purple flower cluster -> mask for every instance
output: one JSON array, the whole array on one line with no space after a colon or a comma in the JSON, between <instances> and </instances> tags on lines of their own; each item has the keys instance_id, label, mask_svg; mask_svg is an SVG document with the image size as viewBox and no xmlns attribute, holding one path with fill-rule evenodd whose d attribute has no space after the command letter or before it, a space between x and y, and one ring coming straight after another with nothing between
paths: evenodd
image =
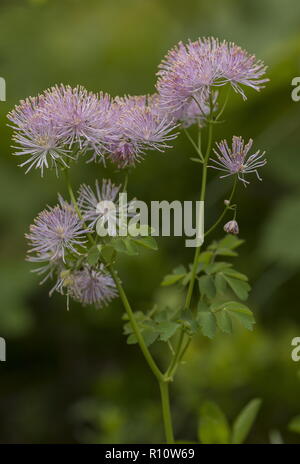
<instances>
[{"instance_id":1,"label":"purple flower cluster","mask_svg":"<svg viewBox=\"0 0 300 464\"><path fill-rule=\"evenodd\" d=\"M259 91L268 80L264 76L266 69L263 63L234 44L212 38L205 38L185 44L180 43L170 51L162 62L158 74L157 93L151 95L112 97L105 93L88 92L83 86L72 87L63 85L57 85L45 91L41 95L21 101L8 115L14 131L13 139L16 145L16 155L27 157L21 164L28 169L40 169L42 177L46 168L63 169L68 168L71 162L88 154L87 162L109 160L119 168L127 168L133 166L150 150L165 152L177 135L175 128L185 128L195 124L200 127L213 122L213 114L218 108L219 87L229 84L246 100L243 85ZM116 235L117 227L122 231L122 218L132 214L135 201L123 204L118 196L121 186L104 179L100 184L97 180L94 189L84 183L79 189L77 203L72 194L73 206L60 197L58 205L46 209L38 215L26 236L30 245L28 260L41 265L34 271L43 276L42 283L48 279L55 280L50 294L57 291L83 304L93 304L101 308L117 296L115 283L104 267L105 262L98 253L95 241L91 235L96 227L98 238L106 231L110 236ZM242 138L234 136L230 148L226 140L217 144L214 152L217 158L212 160L213 167L225 173L222 177L234 175L246 185L245 174L255 173L260 180L257 169L265 165L264 152L249 154L253 143L251 139L246 145ZM238 225L234 219L223 226L226 232L238 234ZM87 240L96 251L96 257L88 251ZM202 161L200 145L199 141L199 155ZM222 114L223 106L217 118ZM210 155L208 150L206 162Z\"/></svg>"},{"instance_id":2,"label":"purple flower cluster","mask_svg":"<svg viewBox=\"0 0 300 464\"><path fill-rule=\"evenodd\" d=\"M80 186L78 200L78 204L85 222L92 228L100 218L105 223L110 217L111 210L110 205L115 203L117 200L117 196L122 185L116 186L109 180L103 179L101 186L97 180L95 184L95 193L90 186L84 184Z\"/></svg>"},{"instance_id":3,"label":"purple flower cluster","mask_svg":"<svg viewBox=\"0 0 300 464\"><path fill-rule=\"evenodd\" d=\"M155 150L163 152L165 149L170 148L169 142L175 138L177 134L173 132L176 127L176 123L168 115L161 111L157 95L148 96L145 95L141 96L133 96L117 97L114 101L112 109L112 116L116 133L116 139L110 147L109 153L109 157L118 167L122 168L134 165L144 154L146 150Z\"/></svg>"},{"instance_id":4,"label":"purple flower cluster","mask_svg":"<svg viewBox=\"0 0 300 464\"><path fill-rule=\"evenodd\" d=\"M99 307L106 305L109 301L117 295L113 279L104 271L103 266L97 264L93 267L88 264L86 247L87 235L90 231L82 222L74 208L60 196L59 203L56 207L49 207L40 213L30 227L30 231L26 236L30 245L27 260L41 264L41 266L33 271L43 276L42 284L48 279L54 280L55 283L50 292L50 296L55 291L65 294L84 304L93 304ZM116 192L114 186L108 181L101 190L111 196L112 191Z\"/></svg>"},{"instance_id":5,"label":"purple flower cluster","mask_svg":"<svg viewBox=\"0 0 300 464\"><path fill-rule=\"evenodd\" d=\"M35 255L31 260L44 261L45 256L51 261L62 259L65 262L65 254L68 252L76 254L80 254L79 250L83 248L86 242L85 235L87 231L78 216L73 207L66 202L61 201L61 204L54 207L49 207L41 212L30 227L30 233L26 235L32 247L29 253Z\"/></svg>"},{"instance_id":6,"label":"purple flower cluster","mask_svg":"<svg viewBox=\"0 0 300 464\"><path fill-rule=\"evenodd\" d=\"M213 159L211 160L214 164L214 166L209 166L226 173L220 177L222 178L233 175L237 175L239 180L241 180L246 186L249 182L244 179L244 174L255 173L258 179L261 180L259 175L257 169L265 165L267 161L264 157L265 152L260 153L259 150L249 156L247 155L251 149L254 141L251 138L246 145L241 137L233 136L232 141L232 147L230 148L226 140L224 140L216 144L218 150L214 149L214 153L217 155L217 160Z\"/></svg>"},{"instance_id":7,"label":"purple flower cluster","mask_svg":"<svg viewBox=\"0 0 300 464\"><path fill-rule=\"evenodd\" d=\"M157 93L152 95L113 97L101 92L97 94L88 91L82 86L73 87L61 85L50 88L37 97L22 101L7 115L15 130L13 138L17 145L15 154L28 157L20 166L27 166L27 172L34 167L40 169L42 176L45 168L66 168L71 160L89 152L90 156L87 161L104 161L108 158L120 168L134 166L148 150L164 151L170 147L170 143L177 135L173 130L178 126L188 127L196 122L201 128L217 108L218 87L229 83L245 100L246 96L242 86L247 86L259 91L269 79L263 77L266 69L263 63L235 44L211 38L203 38L186 44L180 43L170 51L160 65L157 84Z\"/></svg>"},{"instance_id":8,"label":"purple flower cluster","mask_svg":"<svg viewBox=\"0 0 300 464\"><path fill-rule=\"evenodd\" d=\"M29 98L23 101L8 114L8 118L13 122L15 131L12 139L19 145L15 147L18 151L14 154L21 156L29 156L20 166L27 166L26 174L31 168L37 168L41 170L42 177L45 168L55 168L57 172L59 166L63 167L67 167L67 160L71 158L69 151L65 146L64 142L59 129L54 123L46 120L42 116L42 110L45 105L45 99L43 95L35 98Z\"/></svg>"},{"instance_id":9,"label":"purple flower cluster","mask_svg":"<svg viewBox=\"0 0 300 464\"><path fill-rule=\"evenodd\" d=\"M244 50L233 43L223 42L213 38L205 38L185 44L181 42L168 53L160 65L158 76L157 89L159 93L162 108L170 112L176 112L184 108L185 112L194 99L201 105L206 102L212 88L222 86L228 83L232 85L234 90L247 99L241 85L249 86L258 91L268 79L263 78L266 68L262 61L257 61L255 55L250 55Z\"/></svg>"},{"instance_id":10,"label":"purple flower cluster","mask_svg":"<svg viewBox=\"0 0 300 464\"><path fill-rule=\"evenodd\" d=\"M54 167L57 172L59 167L68 167L68 160L90 152L90 161L104 160L108 158L122 168L134 165L144 154L146 150L154 150L163 151L170 147L169 142L178 135L173 133L176 123L160 110L157 98L144 96L136 97L111 98L108 94L95 94L86 90L80 86L73 88L69 86L59 85L46 90L42 95L22 101L7 115L15 130L13 138L17 145L15 155L25 155L29 156L20 166L28 166L26 173L33 168L40 168L42 176L45 168Z\"/></svg>"},{"instance_id":11,"label":"purple flower cluster","mask_svg":"<svg viewBox=\"0 0 300 464\"><path fill-rule=\"evenodd\" d=\"M71 274L71 282L69 286L69 291L73 299L85 305L94 305L97 307L102 307L108 304L111 300L117 296L115 284L111 276L104 271L101 265L94 269L89 266L86 266L81 270L76 271Z\"/></svg>"},{"instance_id":12,"label":"purple flower cluster","mask_svg":"<svg viewBox=\"0 0 300 464\"><path fill-rule=\"evenodd\" d=\"M81 152L92 151L99 155L103 151L105 146L114 138L114 133L110 119L110 112L112 104L110 96L104 93L96 94L87 91L84 87L80 86L74 87L60 85L62 86L56 86L44 92L45 98L45 104L41 113L44 120L54 124L57 128L66 145L71 149L76 145Z\"/></svg>"}]
</instances>

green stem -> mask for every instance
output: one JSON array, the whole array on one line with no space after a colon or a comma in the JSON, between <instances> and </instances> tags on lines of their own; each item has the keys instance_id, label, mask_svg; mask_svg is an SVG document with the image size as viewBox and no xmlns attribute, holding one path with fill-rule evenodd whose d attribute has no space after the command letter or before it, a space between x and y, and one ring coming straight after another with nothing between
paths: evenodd
<instances>
[{"instance_id":1,"label":"green stem","mask_svg":"<svg viewBox=\"0 0 300 464\"><path fill-rule=\"evenodd\" d=\"M207 178L207 165L211 149L212 141L212 127L213 129L212 121L209 121L208 132L208 140L207 147L204 160L202 175L201 191L200 196L200 201L204 201L205 199L206 188ZM187 295L184 308L188 309L190 306L196 275L198 264L198 260L200 253L201 247L200 245L196 247L193 264L192 266L191 277L189 284Z\"/></svg>"},{"instance_id":2,"label":"green stem","mask_svg":"<svg viewBox=\"0 0 300 464\"><path fill-rule=\"evenodd\" d=\"M212 117L213 109L213 103L210 97L210 108L211 108L209 121L208 122L208 133L207 146L206 150L203 164L202 177L200 197L200 202L205 200L206 187L207 179L207 166L211 150L212 145L213 123ZM172 379L173 376L191 340L188 340L186 345L182 352L182 346L184 342L185 336L184 330L182 327L180 334L176 351L174 356L171 362L169 367L166 372L166 377ZM184 308L185 310L189 309L191 302L193 292L194 288L197 271L201 245L196 247L191 273L191 276L189 284L186 298Z\"/></svg>"},{"instance_id":3,"label":"green stem","mask_svg":"<svg viewBox=\"0 0 300 464\"><path fill-rule=\"evenodd\" d=\"M133 330L139 344L141 350L151 370L159 382L164 381L165 379L163 374L158 367L155 362L152 356L145 343L137 323L129 302L126 295L121 283L112 266L113 265L109 265L108 267L114 281L116 285L118 291L125 310L126 310L128 316Z\"/></svg>"},{"instance_id":4,"label":"green stem","mask_svg":"<svg viewBox=\"0 0 300 464\"><path fill-rule=\"evenodd\" d=\"M194 141L190 134L189 133L187 129L183 128L183 130L188 139L194 148L199 157L202 162L204 161L203 155L202 155L200 147L201 147L199 140L198 143L198 147L197 145ZM199 131L200 133L200 130Z\"/></svg>"},{"instance_id":5,"label":"green stem","mask_svg":"<svg viewBox=\"0 0 300 464\"><path fill-rule=\"evenodd\" d=\"M160 389L161 395L162 412L166 438L167 443L174 443L174 439L170 408L168 379L164 375L158 367L146 345L137 323L129 302L120 280L118 277L111 264L105 263L107 266L116 285L120 297L127 314L134 333L136 337L141 350L148 365L154 375L158 381ZM66 169L65 176L68 190L70 198L79 217L83 222L83 218L75 197L70 180L68 171ZM93 237L89 233L89 238L92 244L96 243Z\"/></svg>"},{"instance_id":6,"label":"green stem","mask_svg":"<svg viewBox=\"0 0 300 464\"><path fill-rule=\"evenodd\" d=\"M186 338L184 331L183 329L180 334L180 338L178 344L179 350L178 348L176 352L172 362L166 374L166 377L171 380L173 377L183 357L189 346L191 341L191 337L189 336L183 349L181 349L182 346L185 338Z\"/></svg>"},{"instance_id":7,"label":"green stem","mask_svg":"<svg viewBox=\"0 0 300 464\"><path fill-rule=\"evenodd\" d=\"M171 415L170 407L169 390L169 385L167 382L163 381L159 382L161 397L162 409L164 424L165 431L166 441L169 444L174 444L174 438L172 422Z\"/></svg>"},{"instance_id":8,"label":"green stem","mask_svg":"<svg viewBox=\"0 0 300 464\"><path fill-rule=\"evenodd\" d=\"M173 378L173 375L178 364L180 356L181 348L182 345L184 340L185 333L183 327L180 332L177 348L170 364L165 374L166 378L170 380L174 379Z\"/></svg>"},{"instance_id":9,"label":"green stem","mask_svg":"<svg viewBox=\"0 0 300 464\"><path fill-rule=\"evenodd\" d=\"M225 100L222 107L220 111L215 118L215 121L218 121L221 116L225 110L228 100L230 91L230 87L229 86L226 94Z\"/></svg>"},{"instance_id":10,"label":"green stem","mask_svg":"<svg viewBox=\"0 0 300 464\"><path fill-rule=\"evenodd\" d=\"M228 203L223 211L217 220L205 233L205 237L211 233L218 225L220 223L227 212L231 205L231 202L233 198L236 189L237 181L237 177L235 177L235 178L232 190L230 196L228 200L229 203Z\"/></svg>"},{"instance_id":11,"label":"green stem","mask_svg":"<svg viewBox=\"0 0 300 464\"><path fill-rule=\"evenodd\" d=\"M164 377L162 373L157 366L150 353L147 347L141 334L130 305L127 298L120 281L111 265L108 266L108 267L113 278L115 282L121 299L128 316L137 339L144 356L156 378L160 381L164 379ZM65 173L68 191L72 202L77 213L80 219L83 220L82 215L77 203L72 187L67 169ZM93 243L95 243L94 238L91 236Z\"/></svg>"},{"instance_id":12,"label":"green stem","mask_svg":"<svg viewBox=\"0 0 300 464\"><path fill-rule=\"evenodd\" d=\"M117 288L124 307L128 315L132 327L140 347L145 359L154 375L157 379L160 387L162 411L165 432L166 442L171 444L174 443L174 438L170 407L169 392L169 387L168 380L159 369L145 343L142 335L137 324L130 305L119 279L111 265L110 264L109 269L114 280Z\"/></svg>"}]
</instances>

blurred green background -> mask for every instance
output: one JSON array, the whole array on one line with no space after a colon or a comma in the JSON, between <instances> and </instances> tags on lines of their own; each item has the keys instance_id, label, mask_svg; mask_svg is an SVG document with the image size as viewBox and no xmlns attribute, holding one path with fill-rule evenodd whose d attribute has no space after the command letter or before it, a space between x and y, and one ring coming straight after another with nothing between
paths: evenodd
<instances>
[{"instance_id":1,"label":"blurred green background","mask_svg":"<svg viewBox=\"0 0 300 464\"><path fill-rule=\"evenodd\" d=\"M0 102L1 129L0 200L0 334L7 342L7 362L0 363L0 443L72 443L159 442L163 436L157 386L137 348L126 345L122 332L121 305L118 300L106 310L97 311L92 307L82 308L73 304L67 313L64 298L58 295L48 299L48 285L40 287L30 265L24 262L26 247L24 234L35 215L47 204L55 204L57 192L65 194L63 179L57 179L49 173L42 180L36 171L25 176L11 153L11 129L6 126L6 114L19 100L57 83L81 84L94 91L105 90L113 95L150 93L154 91L156 67L167 50L179 41L210 35L234 41L254 53L269 65L270 84L259 94L248 90L248 102L234 95L226 111L226 124L217 126L215 138L236 135L254 138L256 147L267 150L268 164L262 171L263 183L254 180L247 189L240 187L238 191L240 234L246 241L237 264L240 270L248 274L253 285L250 306L256 314L257 325L253 333L242 330L231 336L219 335L213 342L200 337L194 342L172 390L172 406L177 438L195 440L199 407L204 400L215 400L231 419L250 398L263 398L263 406L248 443L269 443L271 430L280 430L286 442L300 443L300 437L286 430L289 420L300 411L300 365L291 360L291 339L300 335L299 279L300 275L300 105L291 100L291 79L300 74L300 4L298 0L185 0L0 0L0 74L7 81L7 102ZM166 199L196 199L200 178L197 166L189 161L192 151L182 135L177 141L175 149L164 154L151 154L130 174L129 193L145 201ZM161 301L175 297L171 290L163 291L158 288L163 276L177 264L191 261L192 250L184 248L182 238L159 239L160 252L145 252L141 257L125 258L119 263L120 274L135 309L147 310L156 298ZM229 185L210 171L206 220L209 225L219 212ZM75 185L111 174L114 180L121 180L120 172L106 171L101 166L81 165L72 172Z\"/></svg>"}]
</instances>

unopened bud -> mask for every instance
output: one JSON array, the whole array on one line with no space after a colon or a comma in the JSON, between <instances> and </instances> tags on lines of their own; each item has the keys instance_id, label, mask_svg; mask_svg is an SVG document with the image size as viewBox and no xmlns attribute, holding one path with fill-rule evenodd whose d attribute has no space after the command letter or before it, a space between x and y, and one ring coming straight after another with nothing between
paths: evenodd
<instances>
[{"instance_id":1,"label":"unopened bud","mask_svg":"<svg viewBox=\"0 0 300 464\"><path fill-rule=\"evenodd\" d=\"M225 199L224 202L225 205L228 206L230 205L230 201L227 199Z\"/></svg>"},{"instance_id":2,"label":"unopened bud","mask_svg":"<svg viewBox=\"0 0 300 464\"><path fill-rule=\"evenodd\" d=\"M224 225L224 231L229 234L238 235L239 233L239 227L237 221L233 220L232 220L228 222Z\"/></svg>"}]
</instances>

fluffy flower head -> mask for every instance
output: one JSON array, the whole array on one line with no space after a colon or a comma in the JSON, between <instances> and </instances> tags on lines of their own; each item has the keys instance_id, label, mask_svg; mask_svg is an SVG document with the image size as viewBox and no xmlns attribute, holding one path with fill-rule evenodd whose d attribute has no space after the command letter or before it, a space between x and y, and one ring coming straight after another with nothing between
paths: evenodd
<instances>
[{"instance_id":1,"label":"fluffy flower head","mask_svg":"<svg viewBox=\"0 0 300 464\"><path fill-rule=\"evenodd\" d=\"M83 86L73 87L61 85L53 87L45 92L45 104L42 111L45 119L51 121L61 132L70 149L76 142L80 149L92 149L99 153L104 144L112 135L112 128L110 122L110 118L111 100L108 94L101 93L98 95L87 91Z\"/></svg>"},{"instance_id":2,"label":"fluffy flower head","mask_svg":"<svg viewBox=\"0 0 300 464\"><path fill-rule=\"evenodd\" d=\"M128 203L127 200L127 194L119 195L121 189L121 185L115 185L109 180L103 179L100 185L97 179L94 190L89 186L84 184L80 186L78 200L78 204L85 222L91 227L94 227L97 223L97 232L104 231L109 235L112 236L116 235L118 227L122 227L123 221L125 221L128 216L132 216L132 209L134 205L134 200Z\"/></svg>"},{"instance_id":3,"label":"fluffy flower head","mask_svg":"<svg viewBox=\"0 0 300 464\"><path fill-rule=\"evenodd\" d=\"M87 232L72 206L66 203L53 207L49 207L41 212L30 227L30 233L25 235L32 247L29 251L31 257L30 261L44 261L48 260L53 262L60 259L64 261L66 252L70 252L79 255L78 248L85 246L85 235Z\"/></svg>"},{"instance_id":4,"label":"fluffy flower head","mask_svg":"<svg viewBox=\"0 0 300 464\"><path fill-rule=\"evenodd\" d=\"M68 151L65 147L65 142L64 137L60 129L50 120L45 119L43 115L43 111L45 104L45 99L43 95L35 98L29 98L23 101L8 114L8 118L13 124L14 131L13 139L17 144L15 155L29 157L20 166L27 166L26 174L33 168L40 169L42 177L45 168L54 167L57 173L59 166L67 167L66 159L71 158Z\"/></svg>"},{"instance_id":5,"label":"fluffy flower head","mask_svg":"<svg viewBox=\"0 0 300 464\"><path fill-rule=\"evenodd\" d=\"M73 272L70 276L68 290L73 299L85 305L89 304L93 304L98 307L102 307L108 304L111 300L117 296L115 284L111 276L104 272L103 268L94 269L88 266L87 265L84 269Z\"/></svg>"},{"instance_id":6,"label":"fluffy flower head","mask_svg":"<svg viewBox=\"0 0 300 464\"><path fill-rule=\"evenodd\" d=\"M111 144L109 152L110 159L122 168L134 165L144 154L146 150L152 150L165 151L165 149L170 148L169 142L177 136L173 131L177 125L166 113L161 111L156 97L143 95L144 96L127 96L122 98L117 97L114 102L113 108L115 132L117 140Z\"/></svg>"},{"instance_id":7,"label":"fluffy flower head","mask_svg":"<svg viewBox=\"0 0 300 464\"><path fill-rule=\"evenodd\" d=\"M262 61L257 61L255 57L233 43L223 42L213 38L205 38L185 44L181 42L169 52L160 65L158 76L157 89L160 95L162 107L167 110L175 112L191 101L191 97L197 98L197 101L201 104L212 87L222 86L228 83L245 99L246 97L241 85L249 86L259 91L269 79L263 78L266 68Z\"/></svg>"},{"instance_id":8,"label":"fluffy flower head","mask_svg":"<svg viewBox=\"0 0 300 464\"><path fill-rule=\"evenodd\" d=\"M241 180L246 186L249 182L244 179L244 174L255 173L258 179L261 180L257 170L259 168L266 164L266 159L264 158L265 152L260 153L259 150L249 156L249 152L253 144L253 140L251 138L246 145L241 137L233 136L232 141L232 147L230 148L226 140L224 140L216 144L218 150L214 149L214 151L218 160L212 159L214 166L209 166L227 173L220 177L223 178L232 175L237 175L239 180Z\"/></svg>"}]
</instances>

